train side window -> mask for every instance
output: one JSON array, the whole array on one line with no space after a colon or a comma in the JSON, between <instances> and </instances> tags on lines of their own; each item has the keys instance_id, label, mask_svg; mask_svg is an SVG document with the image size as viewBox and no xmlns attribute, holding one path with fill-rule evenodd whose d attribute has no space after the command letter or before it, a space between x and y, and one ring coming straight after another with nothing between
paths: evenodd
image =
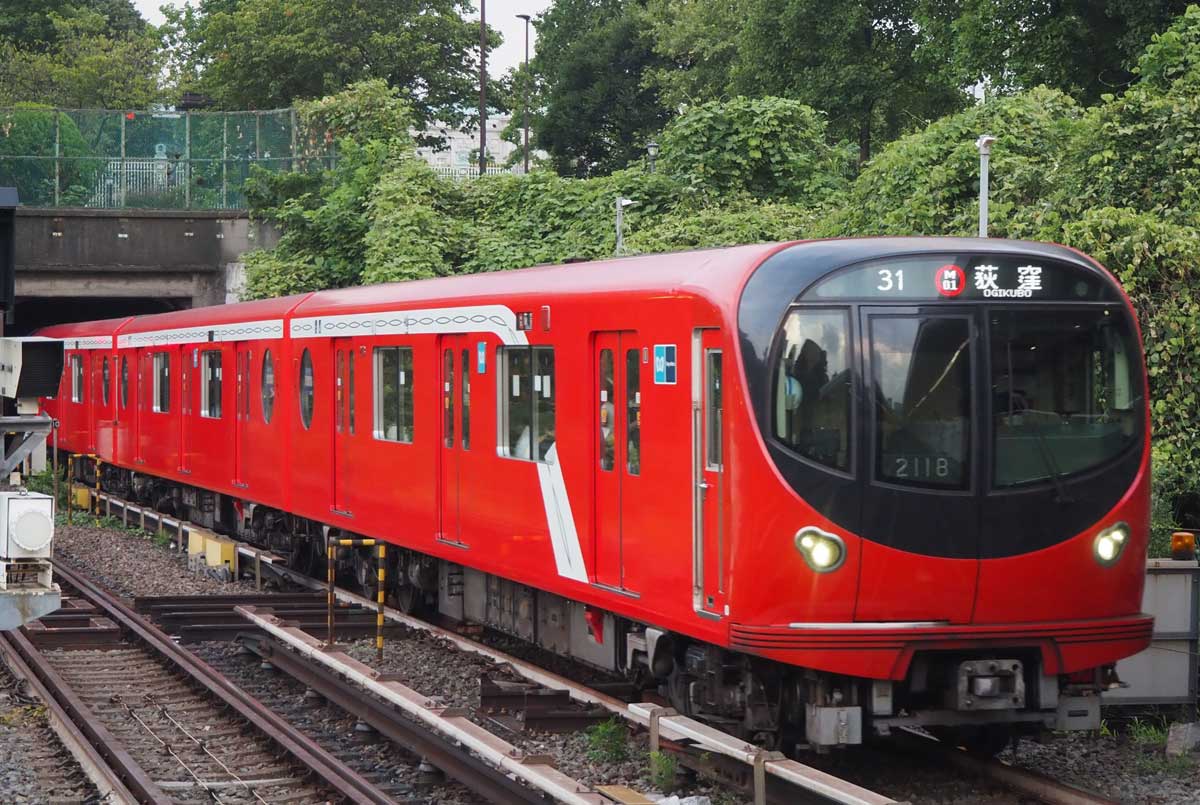
<instances>
[{"instance_id":1,"label":"train side window","mask_svg":"<svg viewBox=\"0 0 1200 805\"><path fill-rule=\"evenodd\" d=\"M550 347L502 347L499 359L502 371L498 373L501 382L500 435L503 440L499 447L500 453L509 457L530 460L547 461L555 443L555 407L554 350Z\"/></svg>"},{"instance_id":2,"label":"train side window","mask_svg":"<svg viewBox=\"0 0 1200 805\"><path fill-rule=\"evenodd\" d=\"M261 396L262 414L264 423L269 424L273 414L273 408L275 397L275 377L272 353L268 348L264 353L261 380Z\"/></svg>"},{"instance_id":3,"label":"train side window","mask_svg":"<svg viewBox=\"0 0 1200 805\"><path fill-rule=\"evenodd\" d=\"M626 351L626 421L627 443L626 458L628 475L640 475L640 415L641 411L640 384L640 351L635 348Z\"/></svg>"},{"instance_id":4,"label":"train side window","mask_svg":"<svg viewBox=\"0 0 1200 805\"><path fill-rule=\"evenodd\" d=\"M71 357L71 401L77 403L83 402L83 358L81 354L73 354Z\"/></svg>"},{"instance_id":5,"label":"train side window","mask_svg":"<svg viewBox=\"0 0 1200 805\"><path fill-rule=\"evenodd\" d=\"M220 351L209 350L201 353L202 376L201 393L201 416L207 418L221 418L222 362L222 355Z\"/></svg>"},{"instance_id":6,"label":"train side window","mask_svg":"<svg viewBox=\"0 0 1200 805\"><path fill-rule=\"evenodd\" d=\"M819 309L806 308L792 311L783 325L783 342L775 372L774 403L774 436L785 445L807 459L841 471L849 471L851 451L851 413L850 330L848 313L841 309Z\"/></svg>"},{"instance_id":7,"label":"train side window","mask_svg":"<svg viewBox=\"0 0 1200 805\"><path fill-rule=\"evenodd\" d=\"M154 378L153 383L153 412L168 412L170 408L170 354L165 352L156 352L153 357Z\"/></svg>"},{"instance_id":8,"label":"train side window","mask_svg":"<svg viewBox=\"0 0 1200 805\"><path fill-rule=\"evenodd\" d=\"M413 411L413 356L411 348L377 347L374 351L374 435L376 439L412 444L414 434Z\"/></svg>"},{"instance_id":9,"label":"train side window","mask_svg":"<svg viewBox=\"0 0 1200 805\"><path fill-rule=\"evenodd\" d=\"M105 407L109 404L110 390L110 370L108 357L104 356L102 360L101 380L102 390L102 403Z\"/></svg>"},{"instance_id":10,"label":"train side window","mask_svg":"<svg viewBox=\"0 0 1200 805\"><path fill-rule=\"evenodd\" d=\"M123 410L128 407L128 364L126 356L122 356L120 366L120 405Z\"/></svg>"},{"instance_id":11,"label":"train side window","mask_svg":"<svg viewBox=\"0 0 1200 805\"><path fill-rule=\"evenodd\" d=\"M463 349L461 353L461 408L462 430L462 449L469 449L470 445L470 370L471 350Z\"/></svg>"},{"instance_id":12,"label":"train side window","mask_svg":"<svg viewBox=\"0 0 1200 805\"><path fill-rule=\"evenodd\" d=\"M314 385L314 371L311 356L309 349L305 348L302 354L300 368L300 374L298 386L301 422L306 430L310 428L314 411L315 396Z\"/></svg>"}]
</instances>

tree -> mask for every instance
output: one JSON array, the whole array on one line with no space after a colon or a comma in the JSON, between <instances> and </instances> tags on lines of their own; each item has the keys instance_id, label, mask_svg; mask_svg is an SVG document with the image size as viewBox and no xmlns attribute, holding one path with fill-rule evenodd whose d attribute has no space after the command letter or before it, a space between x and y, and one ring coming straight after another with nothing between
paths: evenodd
<instances>
[{"instance_id":1,"label":"tree","mask_svg":"<svg viewBox=\"0 0 1200 805\"><path fill-rule=\"evenodd\" d=\"M472 9L462 0L203 0L197 9L173 12L169 20L171 40L180 48L174 70L183 84L203 91L226 108L272 108L333 93L356 81L378 77L408 93L419 126L435 119L456 125L466 117L464 110L473 108L478 78L478 24L461 16ZM488 40L489 49L500 42L499 34L491 30Z\"/></svg>"},{"instance_id":2,"label":"tree","mask_svg":"<svg viewBox=\"0 0 1200 805\"><path fill-rule=\"evenodd\" d=\"M144 108L161 99L160 73L162 61L157 38L151 29L119 35L112 32L108 20L97 11L72 11L70 16L49 15L54 34L45 49L0 43L0 103L37 102L65 108Z\"/></svg>"},{"instance_id":3,"label":"tree","mask_svg":"<svg viewBox=\"0 0 1200 805\"><path fill-rule=\"evenodd\" d=\"M103 32L106 36L119 39L129 35L146 33L148 25L130 0L5 0L0 7L0 41L7 40L17 48L38 51L50 49L60 41L61 32L53 21L53 17L68 18L81 13L94 12L104 19Z\"/></svg>"},{"instance_id":4,"label":"tree","mask_svg":"<svg viewBox=\"0 0 1200 805\"><path fill-rule=\"evenodd\" d=\"M1002 93L1043 84L1064 91L1083 103L1095 103L1102 95L1124 89L1134 81L1134 63L1154 34L1164 30L1188 7L1189 0L931 0L923 0L916 14L925 44L919 59L929 70L946 68L957 83L965 87L983 79Z\"/></svg>"},{"instance_id":5,"label":"tree","mask_svg":"<svg viewBox=\"0 0 1200 805\"><path fill-rule=\"evenodd\" d=\"M655 90L643 81L648 70L661 61L655 56L643 7L634 0L560 0L536 20L538 52L531 66L544 86L541 95L542 111L531 120L536 132L535 144L548 152L558 173L582 176L610 173L645 155L645 143L654 137L669 117Z\"/></svg>"}]
</instances>

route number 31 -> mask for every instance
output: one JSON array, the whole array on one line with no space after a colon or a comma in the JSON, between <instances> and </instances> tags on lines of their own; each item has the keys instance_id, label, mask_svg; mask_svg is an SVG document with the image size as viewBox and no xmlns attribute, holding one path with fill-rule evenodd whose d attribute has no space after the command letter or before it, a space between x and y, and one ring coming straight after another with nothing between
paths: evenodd
<instances>
[{"instance_id":1,"label":"route number 31","mask_svg":"<svg viewBox=\"0 0 1200 805\"><path fill-rule=\"evenodd\" d=\"M904 291L904 273L903 269L892 270L890 269L880 269L878 272L879 282L876 289L882 292L887 292L895 290L900 291Z\"/></svg>"}]
</instances>

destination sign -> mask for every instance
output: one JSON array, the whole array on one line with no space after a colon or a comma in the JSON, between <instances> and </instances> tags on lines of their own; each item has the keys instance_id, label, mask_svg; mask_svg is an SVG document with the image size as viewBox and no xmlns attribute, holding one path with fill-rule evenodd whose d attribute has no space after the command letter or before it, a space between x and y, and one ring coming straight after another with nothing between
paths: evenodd
<instances>
[{"instance_id":1,"label":"destination sign","mask_svg":"<svg viewBox=\"0 0 1200 805\"><path fill-rule=\"evenodd\" d=\"M894 258L862 264L834 273L805 293L804 298L833 299L852 298L965 301L997 300L1116 301L1117 296L1110 286L1095 275L1072 265L1020 256L985 254L923 255Z\"/></svg>"}]
</instances>

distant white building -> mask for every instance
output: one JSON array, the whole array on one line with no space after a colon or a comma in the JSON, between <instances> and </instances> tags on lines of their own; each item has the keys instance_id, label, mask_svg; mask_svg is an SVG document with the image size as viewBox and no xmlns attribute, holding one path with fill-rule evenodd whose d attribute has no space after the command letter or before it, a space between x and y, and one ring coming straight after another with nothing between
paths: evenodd
<instances>
[{"instance_id":1,"label":"distant white building","mask_svg":"<svg viewBox=\"0 0 1200 805\"><path fill-rule=\"evenodd\" d=\"M439 150L429 147L419 147L416 154L443 175L470 177L478 173L479 130L476 123L467 133L443 124L433 123L424 132L412 131L414 137L423 134L443 137L447 146ZM523 173L523 166L520 161L511 168L504 167L513 153L519 150L515 144L502 139L501 135L511 120L511 115L488 115L486 141L489 160L488 173ZM543 155L534 151L534 160Z\"/></svg>"}]
</instances>

